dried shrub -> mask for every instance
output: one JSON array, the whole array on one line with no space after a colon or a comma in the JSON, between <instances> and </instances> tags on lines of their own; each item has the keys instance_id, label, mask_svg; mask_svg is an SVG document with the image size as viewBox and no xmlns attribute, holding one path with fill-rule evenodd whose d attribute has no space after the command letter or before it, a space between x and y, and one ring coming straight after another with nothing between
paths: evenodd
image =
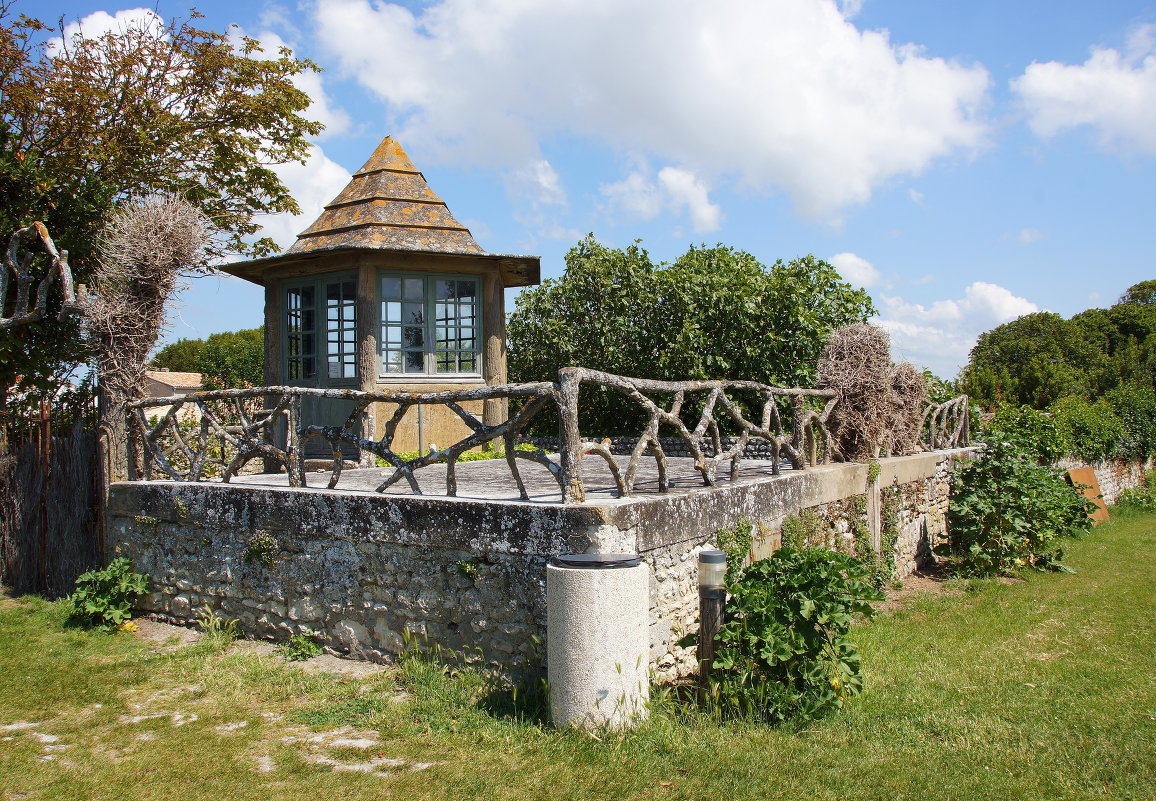
<instances>
[{"instance_id":1,"label":"dried shrub","mask_svg":"<svg viewBox=\"0 0 1156 801\"><path fill-rule=\"evenodd\" d=\"M889 335L882 328L863 323L840 328L831 335L818 362L818 383L820 387L836 389L840 392L840 399L828 420L837 447L845 459L851 460L872 458L882 449L887 429L893 414L892 368Z\"/></svg>"},{"instance_id":2,"label":"dried shrub","mask_svg":"<svg viewBox=\"0 0 1156 801\"><path fill-rule=\"evenodd\" d=\"M922 449L920 441L923 413L930 400L926 382L922 373L914 365L904 362L894 369L891 382L893 407L889 428L889 438L888 449L892 455L904 455L918 452Z\"/></svg>"}]
</instances>

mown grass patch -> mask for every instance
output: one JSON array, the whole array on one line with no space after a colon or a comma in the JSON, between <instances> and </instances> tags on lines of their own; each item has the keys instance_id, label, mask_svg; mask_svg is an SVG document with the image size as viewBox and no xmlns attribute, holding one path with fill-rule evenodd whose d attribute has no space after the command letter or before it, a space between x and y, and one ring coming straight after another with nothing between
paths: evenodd
<instances>
[{"instance_id":1,"label":"mown grass patch","mask_svg":"<svg viewBox=\"0 0 1156 801\"><path fill-rule=\"evenodd\" d=\"M381 798L591 799L595 798L856 799L1146 799L1156 796L1156 515L1121 516L1067 547L1075 575L1025 573L1022 581L958 581L962 592L911 599L903 608L855 628L850 635L862 651L866 688L843 712L818 721L770 728L740 721L721 725L704 714L660 697L649 722L634 733L596 735L554 731L542 723L540 698L510 698L473 671L458 672L418 660L380 677L357 681L305 673L280 661L207 642L159 655L135 637L66 629L60 606L35 600L0 605L0 727L34 723L0 732L0 798L186 799L190 793L234 799Z\"/></svg>"}]
</instances>

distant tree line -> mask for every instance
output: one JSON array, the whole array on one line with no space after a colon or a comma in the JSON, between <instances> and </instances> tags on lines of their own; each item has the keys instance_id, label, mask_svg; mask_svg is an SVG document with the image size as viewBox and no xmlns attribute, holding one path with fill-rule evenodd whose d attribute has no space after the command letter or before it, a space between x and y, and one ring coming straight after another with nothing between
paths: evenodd
<instances>
[{"instance_id":1,"label":"distant tree line","mask_svg":"<svg viewBox=\"0 0 1156 801\"><path fill-rule=\"evenodd\" d=\"M220 389L262 385L264 352L263 327L251 329L213 334L204 339L181 339L162 348L150 362L152 369L165 369L177 372L193 372L202 374L205 389Z\"/></svg>"},{"instance_id":2,"label":"distant tree line","mask_svg":"<svg viewBox=\"0 0 1156 801\"><path fill-rule=\"evenodd\" d=\"M973 404L990 411L1005 407L1025 407L1051 413L1070 453L1088 458L1156 456L1156 279L1132 285L1111 308L1090 308L1068 319L1049 311L1027 315L980 335L961 377L960 388L970 396Z\"/></svg>"}]
</instances>

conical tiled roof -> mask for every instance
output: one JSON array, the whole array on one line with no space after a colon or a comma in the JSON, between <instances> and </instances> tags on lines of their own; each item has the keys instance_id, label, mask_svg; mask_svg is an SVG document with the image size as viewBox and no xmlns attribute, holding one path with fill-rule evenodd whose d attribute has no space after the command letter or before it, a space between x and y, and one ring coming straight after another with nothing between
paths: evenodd
<instances>
[{"instance_id":1,"label":"conical tiled roof","mask_svg":"<svg viewBox=\"0 0 1156 801\"><path fill-rule=\"evenodd\" d=\"M430 187L399 144L390 137L386 137L341 193L327 206L319 218L301 234L285 255L348 248L361 248L471 254L485 254L468 229L455 219L444 202Z\"/></svg>"}]
</instances>

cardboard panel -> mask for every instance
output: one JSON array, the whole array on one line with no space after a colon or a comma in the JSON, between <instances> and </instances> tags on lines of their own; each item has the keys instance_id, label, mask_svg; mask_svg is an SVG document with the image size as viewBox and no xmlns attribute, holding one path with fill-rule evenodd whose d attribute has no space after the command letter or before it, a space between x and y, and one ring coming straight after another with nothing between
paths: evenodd
<instances>
[{"instance_id":1,"label":"cardboard panel","mask_svg":"<svg viewBox=\"0 0 1156 801\"><path fill-rule=\"evenodd\" d=\"M1083 467L1070 470L1066 472L1065 476L1069 483L1080 488L1079 490L1083 496L1094 502L1097 508L1091 516L1096 524L1109 519L1109 512L1101 496L1101 490L1094 470L1090 467Z\"/></svg>"}]
</instances>

